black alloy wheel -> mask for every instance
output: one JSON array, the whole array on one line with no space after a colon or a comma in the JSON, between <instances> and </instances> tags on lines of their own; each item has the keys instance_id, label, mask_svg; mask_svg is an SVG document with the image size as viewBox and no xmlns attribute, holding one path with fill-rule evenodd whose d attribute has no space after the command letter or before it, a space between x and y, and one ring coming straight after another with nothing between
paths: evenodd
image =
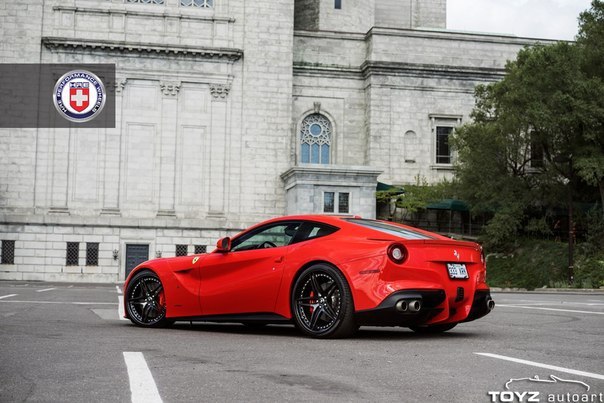
<instances>
[{"instance_id":1,"label":"black alloy wheel","mask_svg":"<svg viewBox=\"0 0 604 403\"><path fill-rule=\"evenodd\" d=\"M126 293L126 307L130 320L136 325L146 327L162 327L173 323L166 318L166 301L163 286L158 276L147 269L136 274L129 283Z\"/></svg>"},{"instance_id":2,"label":"black alloy wheel","mask_svg":"<svg viewBox=\"0 0 604 403\"><path fill-rule=\"evenodd\" d=\"M409 328L417 333L426 334L435 334L445 332L454 328L458 323L450 323L448 324L433 325L423 326L414 326Z\"/></svg>"},{"instance_id":3,"label":"black alloy wheel","mask_svg":"<svg viewBox=\"0 0 604 403\"><path fill-rule=\"evenodd\" d=\"M292 306L294 319L298 328L307 335L318 338L340 338L352 335L356 330L353 313L354 307L350 290L345 278L337 269L325 264L316 264L304 270L294 284L292 296Z\"/></svg>"}]
</instances>

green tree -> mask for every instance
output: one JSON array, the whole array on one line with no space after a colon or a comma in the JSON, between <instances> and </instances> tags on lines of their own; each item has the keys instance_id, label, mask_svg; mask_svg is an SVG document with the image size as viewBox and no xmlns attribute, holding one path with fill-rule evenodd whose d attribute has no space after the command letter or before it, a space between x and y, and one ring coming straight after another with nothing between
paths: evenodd
<instances>
[{"instance_id":1,"label":"green tree","mask_svg":"<svg viewBox=\"0 0 604 403\"><path fill-rule=\"evenodd\" d=\"M488 239L497 244L504 243L526 228L542 228L526 218L543 219L539 215L551 208L565 204L566 195L573 195L577 188L577 179L593 184L601 182L604 176L599 176L603 155L599 136L603 120L602 103L604 96L600 80L588 75L584 68L584 52L582 47L572 43L561 42L547 46L539 45L521 50L515 60L506 64L506 76L502 81L476 88L476 105L472 115L474 122L459 129L453 139L458 151L457 175L462 196L472 203L476 211L492 211L495 215L487 227Z\"/></svg>"},{"instance_id":2,"label":"green tree","mask_svg":"<svg viewBox=\"0 0 604 403\"><path fill-rule=\"evenodd\" d=\"M594 186L598 186L603 207L604 204L604 100L602 96L604 89L604 1L598 0L593 0L589 9L579 15L579 33L577 37L577 45L582 53L582 69L587 76L594 91L599 97L593 106L595 109L594 114L598 117L597 124L593 125L585 134L583 146L577 156L577 173L584 181Z\"/></svg>"}]
</instances>

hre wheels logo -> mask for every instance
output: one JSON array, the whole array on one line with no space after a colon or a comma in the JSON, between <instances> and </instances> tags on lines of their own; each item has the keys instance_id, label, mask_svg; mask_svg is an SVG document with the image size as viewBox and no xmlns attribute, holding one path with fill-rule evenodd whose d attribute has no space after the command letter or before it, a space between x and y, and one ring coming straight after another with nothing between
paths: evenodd
<instances>
[{"instance_id":1,"label":"hre wheels logo","mask_svg":"<svg viewBox=\"0 0 604 403\"><path fill-rule=\"evenodd\" d=\"M73 70L63 75L56 83L53 94L53 101L56 108L60 115L73 122L83 123L92 120L101 113L106 101L106 93L104 85L97 75L85 70Z\"/></svg>"}]
</instances>

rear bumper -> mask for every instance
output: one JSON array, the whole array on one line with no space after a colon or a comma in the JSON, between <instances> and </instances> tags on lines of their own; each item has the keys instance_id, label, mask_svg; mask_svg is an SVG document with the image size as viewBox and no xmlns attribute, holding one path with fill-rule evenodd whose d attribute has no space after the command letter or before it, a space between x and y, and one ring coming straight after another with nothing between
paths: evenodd
<instances>
[{"instance_id":1,"label":"rear bumper","mask_svg":"<svg viewBox=\"0 0 604 403\"><path fill-rule=\"evenodd\" d=\"M405 327L422 325L464 322L475 320L488 314L492 309L494 303L488 303L492 300L489 290L479 290L475 291L473 298L467 302L460 300L458 304L450 305L444 290L403 290L392 293L375 308L356 312L355 317L358 325L377 326L401 326ZM420 303L413 308L420 307L416 310L410 307L416 301Z\"/></svg>"}]
</instances>

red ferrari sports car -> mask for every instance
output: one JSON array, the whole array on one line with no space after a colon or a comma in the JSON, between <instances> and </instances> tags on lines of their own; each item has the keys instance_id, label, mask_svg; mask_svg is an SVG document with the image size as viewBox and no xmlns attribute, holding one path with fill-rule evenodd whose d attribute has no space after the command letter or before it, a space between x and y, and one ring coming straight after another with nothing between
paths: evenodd
<instances>
[{"instance_id":1,"label":"red ferrari sports car","mask_svg":"<svg viewBox=\"0 0 604 403\"><path fill-rule=\"evenodd\" d=\"M475 320L489 313L495 307L487 283L485 262L481 247L473 242L457 241L429 232L395 223L348 216L303 215L277 218L260 223L234 236L220 239L213 253L151 260L136 267L125 281L125 316L137 325L145 327L165 326L177 321L239 322L252 326L259 326L270 323L293 323L304 333L312 337L331 338L351 336L361 325L408 327L417 332L441 332L451 329L459 323Z\"/></svg>"}]
</instances>

